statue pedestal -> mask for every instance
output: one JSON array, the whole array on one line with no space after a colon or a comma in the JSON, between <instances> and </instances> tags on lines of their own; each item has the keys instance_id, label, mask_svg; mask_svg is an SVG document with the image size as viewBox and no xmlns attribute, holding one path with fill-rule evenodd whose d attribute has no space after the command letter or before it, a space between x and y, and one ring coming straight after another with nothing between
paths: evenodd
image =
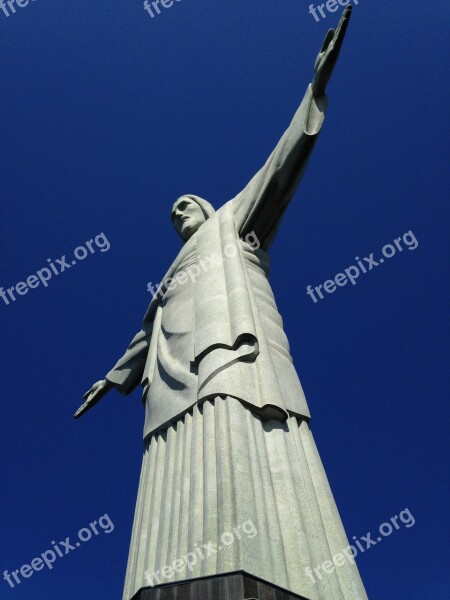
<instances>
[{"instance_id":1,"label":"statue pedestal","mask_svg":"<svg viewBox=\"0 0 450 600\"><path fill-rule=\"evenodd\" d=\"M186 600L190 599L201 600L307 600L308 599L283 589L256 577L241 571L178 582L143 588L130 600Z\"/></svg>"}]
</instances>

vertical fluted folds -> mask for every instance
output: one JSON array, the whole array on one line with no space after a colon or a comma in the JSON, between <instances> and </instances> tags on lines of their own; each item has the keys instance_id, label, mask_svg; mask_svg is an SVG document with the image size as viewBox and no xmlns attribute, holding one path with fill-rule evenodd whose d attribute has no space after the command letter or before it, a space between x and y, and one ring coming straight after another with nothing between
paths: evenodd
<instances>
[{"instance_id":1,"label":"vertical fluted folds","mask_svg":"<svg viewBox=\"0 0 450 600\"><path fill-rule=\"evenodd\" d=\"M226 397L208 401L194 409L166 431L151 439L145 448L133 527L123 600L128 600L142 587L238 570L242 570L313 600L367 600L356 566L348 562L314 582L304 572L305 567L316 567L347 547L348 542L308 424L291 417L285 425L275 421L263 422L234 398ZM177 571L173 570L170 577L165 577L161 570L178 560ZM189 569L184 558L189 552L192 564ZM152 578L150 583L145 577L145 571Z\"/></svg>"}]
</instances>

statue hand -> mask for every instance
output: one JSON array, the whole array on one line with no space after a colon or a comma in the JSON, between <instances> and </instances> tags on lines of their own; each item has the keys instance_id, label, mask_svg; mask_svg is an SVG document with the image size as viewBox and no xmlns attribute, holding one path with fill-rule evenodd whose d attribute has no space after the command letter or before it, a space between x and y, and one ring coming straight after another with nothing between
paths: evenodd
<instances>
[{"instance_id":1,"label":"statue hand","mask_svg":"<svg viewBox=\"0 0 450 600\"><path fill-rule=\"evenodd\" d=\"M84 395L85 402L81 405L74 415L75 420L81 416L101 400L106 393L112 388L112 384L108 380L104 379L103 380L97 381Z\"/></svg>"},{"instance_id":2,"label":"statue hand","mask_svg":"<svg viewBox=\"0 0 450 600\"><path fill-rule=\"evenodd\" d=\"M336 64L339 54L346 32L352 11L352 7L348 6L343 13L336 30L330 29L327 34L321 49L317 57L314 68L314 76L312 84L314 94L318 97L322 96L325 92L326 87Z\"/></svg>"}]
</instances>

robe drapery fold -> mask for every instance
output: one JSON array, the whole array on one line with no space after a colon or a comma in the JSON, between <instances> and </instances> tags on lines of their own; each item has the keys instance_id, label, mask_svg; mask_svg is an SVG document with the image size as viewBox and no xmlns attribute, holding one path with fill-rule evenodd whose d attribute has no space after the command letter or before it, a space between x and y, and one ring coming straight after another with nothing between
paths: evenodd
<instances>
[{"instance_id":1,"label":"robe drapery fold","mask_svg":"<svg viewBox=\"0 0 450 600\"><path fill-rule=\"evenodd\" d=\"M349 546L309 425L292 416L284 423L275 420L263 422L235 398L214 398L194 408L166 430L149 437L145 445L123 600L130 600L140 588L158 584L168 584L194 578L242 570L311 600L368 600L353 559L330 572L308 575L309 570L324 564ZM180 558L194 552L200 544L212 543L217 552L205 553L205 559L167 573L164 568L182 562ZM245 522L253 534L248 537L242 532L230 545L221 543L221 534L234 531Z\"/></svg>"}]
</instances>

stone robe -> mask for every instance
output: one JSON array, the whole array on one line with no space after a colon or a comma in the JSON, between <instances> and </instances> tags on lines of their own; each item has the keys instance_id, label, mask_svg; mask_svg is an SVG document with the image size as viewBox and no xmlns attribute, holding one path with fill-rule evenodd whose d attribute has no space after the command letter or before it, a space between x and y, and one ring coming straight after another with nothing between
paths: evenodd
<instances>
[{"instance_id":1,"label":"stone robe","mask_svg":"<svg viewBox=\"0 0 450 600\"><path fill-rule=\"evenodd\" d=\"M152 301L140 329L124 355L106 377L125 395L141 383L146 410L143 460L123 596L123 600L131 600L139 589L152 585L243 571L312 600L368 600L355 563L350 561L313 583L307 570L324 563L349 546L309 426L309 413L301 386L292 363L287 340L268 280L269 266L268 251L285 210L294 193L323 122L325 101L316 102L310 86L295 117L264 166L241 192L210 217L185 244L164 278L164 285ZM193 553L200 543L211 544L217 551L189 566L181 559ZM229 546L222 535L245 523L252 523L257 535L236 537ZM253 249L246 240L253 231L261 245Z\"/></svg>"},{"instance_id":2,"label":"stone robe","mask_svg":"<svg viewBox=\"0 0 450 600\"><path fill-rule=\"evenodd\" d=\"M289 127L263 167L243 190L208 219L185 244L164 278L165 283L153 299L145 316L141 329L131 342L124 355L106 376L122 394L129 394L139 383L144 387L143 398L146 409L144 438L175 421L197 404L218 396L230 396L236 398L264 419L275 418L284 422L290 414L306 419L311 418L304 394L290 356L289 346L268 280L270 260L268 252L286 208L296 189L324 119L326 99L315 100L310 86ZM252 232L257 238L261 247L254 251L242 238Z\"/></svg>"}]
</instances>

